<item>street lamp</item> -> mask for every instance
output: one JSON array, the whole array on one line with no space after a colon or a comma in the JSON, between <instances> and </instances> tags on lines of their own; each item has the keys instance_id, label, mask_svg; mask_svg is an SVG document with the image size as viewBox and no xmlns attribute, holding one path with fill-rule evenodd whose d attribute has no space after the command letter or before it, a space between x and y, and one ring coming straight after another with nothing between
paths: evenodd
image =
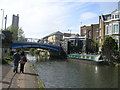
<instances>
[{"instance_id":1,"label":"street lamp","mask_svg":"<svg viewBox=\"0 0 120 90\"><path fill-rule=\"evenodd\" d=\"M70 36L71 34L71 30L69 28L68 31L70 31Z\"/></svg>"},{"instance_id":2,"label":"street lamp","mask_svg":"<svg viewBox=\"0 0 120 90\"><path fill-rule=\"evenodd\" d=\"M2 28L1 28L3 31L3 27L4 17L4 9L1 9L2 12L3 10L2 21Z\"/></svg>"},{"instance_id":3,"label":"street lamp","mask_svg":"<svg viewBox=\"0 0 120 90\"><path fill-rule=\"evenodd\" d=\"M7 16L6 14L5 21L5 29L6 31L6 26L7 20Z\"/></svg>"},{"instance_id":4,"label":"street lamp","mask_svg":"<svg viewBox=\"0 0 120 90\"><path fill-rule=\"evenodd\" d=\"M82 37L81 32L82 22L80 22L80 34Z\"/></svg>"}]
</instances>

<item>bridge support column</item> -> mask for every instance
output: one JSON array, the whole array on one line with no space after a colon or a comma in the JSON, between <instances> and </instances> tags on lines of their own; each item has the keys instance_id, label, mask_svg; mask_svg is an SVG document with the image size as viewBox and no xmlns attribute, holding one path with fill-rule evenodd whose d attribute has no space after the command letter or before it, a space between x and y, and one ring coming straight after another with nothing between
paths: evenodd
<instances>
[{"instance_id":1,"label":"bridge support column","mask_svg":"<svg viewBox=\"0 0 120 90\"><path fill-rule=\"evenodd\" d=\"M51 59L52 58L60 58L59 52L55 51L49 51Z\"/></svg>"},{"instance_id":2,"label":"bridge support column","mask_svg":"<svg viewBox=\"0 0 120 90\"><path fill-rule=\"evenodd\" d=\"M50 55L50 57L55 58L59 58L66 59L67 57L67 56L63 49L61 47L59 51L49 51Z\"/></svg>"}]
</instances>

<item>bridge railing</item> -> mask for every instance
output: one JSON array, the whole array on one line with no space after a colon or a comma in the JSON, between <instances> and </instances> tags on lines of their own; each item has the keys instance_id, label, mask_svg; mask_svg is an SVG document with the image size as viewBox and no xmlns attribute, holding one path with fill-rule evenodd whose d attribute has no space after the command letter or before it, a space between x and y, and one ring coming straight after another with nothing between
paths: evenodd
<instances>
[{"instance_id":1,"label":"bridge railing","mask_svg":"<svg viewBox=\"0 0 120 90\"><path fill-rule=\"evenodd\" d=\"M36 42L37 43L41 41L41 39L33 38L16 38L18 39L13 41L22 42Z\"/></svg>"},{"instance_id":2,"label":"bridge railing","mask_svg":"<svg viewBox=\"0 0 120 90\"><path fill-rule=\"evenodd\" d=\"M48 45L61 46L59 45L58 45L48 42L45 43L43 40L35 38L18 38L18 39L13 41L18 42L25 42L34 43L38 43Z\"/></svg>"}]
</instances>

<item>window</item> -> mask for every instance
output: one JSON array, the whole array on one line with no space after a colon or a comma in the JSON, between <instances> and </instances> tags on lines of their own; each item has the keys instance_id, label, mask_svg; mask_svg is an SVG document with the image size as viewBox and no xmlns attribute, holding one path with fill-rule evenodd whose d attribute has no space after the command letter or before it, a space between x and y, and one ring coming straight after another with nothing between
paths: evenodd
<instances>
[{"instance_id":1,"label":"window","mask_svg":"<svg viewBox=\"0 0 120 90\"><path fill-rule=\"evenodd\" d=\"M115 15L115 18L119 18L119 15Z\"/></svg>"},{"instance_id":2,"label":"window","mask_svg":"<svg viewBox=\"0 0 120 90\"><path fill-rule=\"evenodd\" d=\"M111 18L111 16L109 16L108 15L107 20L110 20Z\"/></svg>"},{"instance_id":3,"label":"window","mask_svg":"<svg viewBox=\"0 0 120 90\"><path fill-rule=\"evenodd\" d=\"M114 15L112 15L112 19L114 19Z\"/></svg>"},{"instance_id":4,"label":"window","mask_svg":"<svg viewBox=\"0 0 120 90\"><path fill-rule=\"evenodd\" d=\"M86 34L86 30L84 30L84 34Z\"/></svg>"},{"instance_id":5,"label":"window","mask_svg":"<svg viewBox=\"0 0 120 90\"><path fill-rule=\"evenodd\" d=\"M107 24L106 27L105 34L108 35L109 33L109 28Z\"/></svg>"},{"instance_id":6,"label":"window","mask_svg":"<svg viewBox=\"0 0 120 90\"><path fill-rule=\"evenodd\" d=\"M96 28L96 32L98 32L98 28Z\"/></svg>"},{"instance_id":7,"label":"window","mask_svg":"<svg viewBox=\"0 0 120 90\"><path fill-rule=\"evenodd\" d=\"M116 34L117 34L119 30L118 26L119 28L118 24L114 24L113 29L113 33Z\"/></svg>"},{"instance_id":8,"label":"window","mask_svg":"<svg viewBox=\"0 0 120 90\"><path fill-rule=\"evenodd\" d=\"M110 24L109 27L109 32L108 30L109 34L112 34L112 24Z\"/></svg>"}]
</instances>

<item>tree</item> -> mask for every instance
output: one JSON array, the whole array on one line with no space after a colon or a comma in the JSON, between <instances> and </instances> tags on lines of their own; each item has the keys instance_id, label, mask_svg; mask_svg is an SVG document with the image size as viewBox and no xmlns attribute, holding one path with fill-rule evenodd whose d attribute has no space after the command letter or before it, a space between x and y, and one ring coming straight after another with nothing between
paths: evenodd
<instances>
[{"instance_id":1,"label":"tree","mask_svg":"<svg viewBox=\"0 0 120 90\"><path fill-rule=\"evenodd\" d=\"M24 32L21 27L18 29L19 34L18 37L19 37L19 41L23 41L25 37Z\"/></svg>"},{"instance_id":2,"label":"tree","mask_svg":"<svg viewBox=\"0 0 120 90\"><path fill-rule=\"evenodd\" d=\"M6 29L14 33L12 35L13 40L18 40L18 36L20 40L23 40L25 36L24 35L24 30L23 32L22 28L20 28L14 25L12 25Z\"/></svg>"},{"instance_id":3,"label":"tree","mask_svg":"<svg viewBox=\"0 0 120 90\"><path fill-rule=\"evenodd\" d=\"M104 42L103 46L102 47L102 53L108 60L110 62L114 62L112 61L113 59L113 58L115 55L117 51L118 47L117 42L115 42L115 40L111 37L107 37Z\"/></svg>"},{"instance_id":4,"label":"tree","mask_svg":"<svg viewBox=\"0 0 120 90\"><path fill-rule=\"evenodd\" d=\"M30 54L30 55L34 56L34 54L35 48L30 48L29 52Z\"/></svg>"},{"instance_id":5,"label":"tree","mask_svg":"<svg viewBox=\"0 0 120 90\"><path fill-rule=\"evenodd\" d=\"M39 56L39 53L40 51L36 49L35 48L34 53L36 56Z\"/></svg>"},{"instance_id":6,"label":"tree","mask_svg":"<svg viewBox=\"0 0 120 90\"><path fill-rule=\"evenodd\" d=\"M98 43L94 41L91 39L87 39L86 42L86 53L97 53L98 51Z\"/></svg>"}]
</instances>

